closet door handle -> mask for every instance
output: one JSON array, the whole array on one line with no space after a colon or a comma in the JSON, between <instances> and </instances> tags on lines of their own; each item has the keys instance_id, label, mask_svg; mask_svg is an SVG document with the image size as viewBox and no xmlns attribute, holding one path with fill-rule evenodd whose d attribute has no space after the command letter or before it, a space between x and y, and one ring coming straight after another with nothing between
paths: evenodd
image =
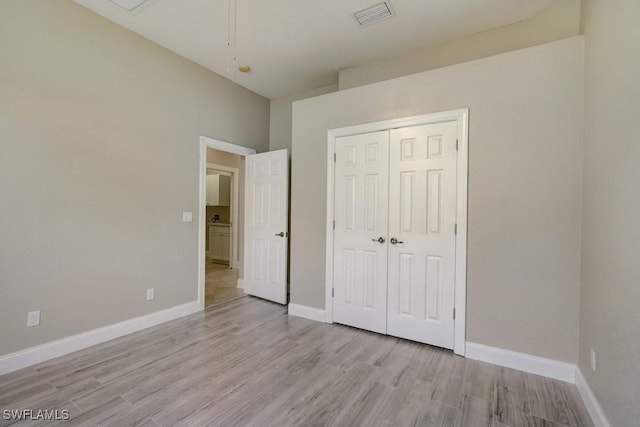
<instances>
[{"instance_id":1,"label":"closet door handle","mask_svg":"<svg viewBox=\"0 0 640 427\"><path fill-rule=\"evenodd\" d=\"M390 243L394 245L398 244L402 244L405 242L397 240L395 237L393 237L390 239Z\"/></svg>"},{"instance_id":2,"label":"closet door handle","mask_svg":"<svg viewBox=\"0 0 640 427\"><path fill-rule=\"evenodd\" d=\"M374 242L376 242L381 244L385 243L385 239L382 237L377 238L379 239L374 239L376 238L370 239Z\"/></svg>"}]
</instances>

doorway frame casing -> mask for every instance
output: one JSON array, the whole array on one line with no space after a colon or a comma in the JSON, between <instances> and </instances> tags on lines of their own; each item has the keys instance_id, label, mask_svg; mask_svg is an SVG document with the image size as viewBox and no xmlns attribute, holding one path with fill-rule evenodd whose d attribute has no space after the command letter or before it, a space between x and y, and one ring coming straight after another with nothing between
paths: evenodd
<instances>
[{"instance_id":1,"label":"doorway frame casing","mask_svg":"<svg viewBox=\"0 0 640 427\"><path fill-rule=\"evenodd\" d=\"M340 137L390 130L400 128L456 121L458 129L457 180L456 193L456 214L457 232L455 238L454 323L454 353L463 356L466 352L466 302L467 280L467 231L468 179L468 130L469 108L459 109L381 121L370 123L333 129L328 131L327 153L327 185L326 238L325 301L325 323L333 323L333 298L332 294L334 283L333 277L334 259L334 176L335 166L334 159L336 139Z\"/></svg>"},{"instance_id":2,"label":"doorway frame casing","mask_svg":"<svg viewBox=\"0 0 640 427\"><path fill-rule=\"evenodd\" d=\"M204 136L200 136L200 157L199 180L199 197L198 220L198 303L202 311L205 307L205 265L206 251L205 244L206 240L205 236L206 228L206 182L207 164L207 148L211 148L217 150L239 155L245 157L249 155L255 154L257 150ZM239 220L238 222L238 241L239 239ZM238 175L238 185L240 180Z\"/></svg>"}]
</instances>

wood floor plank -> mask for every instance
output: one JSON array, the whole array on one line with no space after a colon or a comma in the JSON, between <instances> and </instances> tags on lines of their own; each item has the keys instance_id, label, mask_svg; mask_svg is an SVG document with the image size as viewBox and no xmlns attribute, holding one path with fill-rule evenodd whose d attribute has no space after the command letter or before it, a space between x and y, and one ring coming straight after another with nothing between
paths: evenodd
<instances>
[{"instance_id":1,"label":"wood floor plank","mask_svg":"<svg viewBox=\"0 0 640 427\"><path fill-rule=\"evenodd\" d=\"M43 396L56 390L55 387L46 381L39 381L39 380L27 385L25 385L19 388L6 390L6 393L0 396L0 408L6 408L12 405L19 407L23 407L33 400L38 396Z\"/></svg>"},{"instance_id":2,"label":"wood floor plank","mask_svg":"<svg viewBox=\"0 0 640 427\"><path fill-rule=\"evenodd\" d=\"M526 421L523 425L527 427L561 427L565 425L556 422L550 421L531 415L527 417Z\"/></svg>"},{"instance_id":3,"label":"wood floor plank","mask_svg":"<svg viewBox=\"0 0 640 427\"><path fill-rule=\"evenodd\" d=\"M20 387L27 386L34 378L39 377L39 373L35 370L30 367L28 367L11 373L0 376L0 396L7 394L13 390Z\"/></svg>"},{"instance_id":4,"label":"wood floor plank","mask_svg":"<svg viewBox=\"0 0 640 427\"><path fill-rule=\"evenodd\" d=\"M496 422L502 424L511 426L528 425L530 416L530 408L524 373L519 371L501 367L497 367L498 372L495 379L495 398L493 404L493 415Z\"/></svg>"},{"instance_id":5,"label":"wood floor plank","mask_svg":"<svg viewBox=\"0 0 640 427\"><path fill-rule=\"evenodd\" d=\"M311 359L303 361L292 373L292 376L287 375L286 381L287 389L279 394L274 394L272 400L263 407L252 419L247 421L247 426L251 426L258 427L264 425L276 425L276 420L282 416L283 411L288 411L295 412L297 402L303 401L302 396L308 396L312 395L314 391L322 388L331 381L331 379L340 374L339 371L325 363L326 357L326 353L319 351L317 353L310 355Z\"/></svg>"},{"instance_id":6,"label":"wood floor plank","mask_svg":"<svg viewBox=\"0 0 640 427\"><path fill-rule=\"evenodd\" d=\"M455 426L459 415L459 410L431 401L426 401L422 407L417 408L414 420L407 424L403 424L403 426L446 427L450 427Z\"/></svg>"},{"instance_id":7,"label":"wood floor plank","mask_svg":"<svg viewBox=\"0 0 640 427\"><path fill-rule=\"evenodd\" d=\"M369 426L376 425L378 421L378 413L381 402L388 398L392 391L388 386L375 382L368 382L362 387L360 392L353 400L346 404L342 410L335 419L331 420L329 425L334 426Z\"/></svg>"},{"instance_id":8,"label":"wood floor plank","mask_svg":"<svg viewBox=\"0 0 640 427\"><path fill-rule=\"evenodd\" d=\"M574 386L504 368L464 359L446 350L339 325L329 325L287 315L285 307L251 297L244 297L209 308L202 313L176 320L0 377L0 409L70 409L72 418L68 425L142 426L151 427L175 425L206 426L367 426L461 426L530 427L591 426L590 420Z\"/></svg>"},{"instance_id":9,"label":"wood floor plank","mask_svg":"<svg viewBox=\"0 0 640 427\"><path fill-rule=\"evenodd\" d=\"M410 372L407 374L414 378L426 382L433 383L437 375L441 357L445 354L445 350L429 346L425 346L422 351L416 353L412 360Z\"/></svg>"},{"instance_id":10,"label":"wood floor plank","mask_svg":"<svg viewBox=\"0 0 640 427\"><path fill-rule=\"evenodd\" d=\"M381 365L375 367L374 374L375 381L393 388L399 387L411 379L410 375L409 375L411 367L412 359L398 356L398 357L385 359Z\"/></svg>"},{"instance_id":11,"label":"wood floor plank","mask_svg":"<svg viewBox=\"0 0 640 427\"><path fill-rule=\"evenodd\" d=\"M260 378L259 374L260 370L277 363L278 359L285 357L290 353L289 349L298 344L290 342L286 345L274 346L258 353L253 354L250 360L246 360L241 364L230 364L226 367L222 366L218 375L203 378L199 383L190 386L179 393L180 399L178 404L164 409L151 418L162 425L172 425L198 412L204 407L214 403L223 405L228 395L232 393L237 393L257 378Z\"/></svg>"},{"instance_id":12,"label":"wood floor plank","mask_svg":"<svg viewBox=\"0 0 640 427\"><path fill-rule=\"evenodd\" d=\"M297 420L307 417L310 412L324 405L326 401L325 397L328 393L329 387L333 392L341 385L335 383L345 382L347 374L343 371L330 365L322 368L320 377L314 377L315 381L311 382L304 381L303 387L298 388L299 392L293 395L291 399L284 402L280 408L270 414L266 419L267 425L294 425ZM363 364L358 364L359 369L373 369Z\"/></svg>"},{"instance_id":13,"label":"wood floor plank","mask_svg":"<svg viewBox=\"0 0 640 427\"><path fill-rule=\"evenodd\" d=\"M64 424L70 426L76 426L97 425L117 415L117 414L130 408L130 404L118 396L117 396L88 411L83 412L70 420Z\"/></svg>"},{"instance_id":14,"label":"wood floor plank","mask_svg":"<svg viewBox=\"0 0 640 427\"><path fill-rule=\"evenodd\" d=\"M504 424L499 422L494 419L494 427L566 427L566 425L547 420L533 416L529 415L518 421L514 424Z\"/></svg>"},{"instance_id":15,"label":"wood floor plank","mask_svg":"<svg viewBox=\"0 0 640 427\"><path fill-rule=\"evenodd\" d=\"M433 382L433 390L430 399L455 408L461 408L463 400L463 387L467 361L463 358L449 354L444 354L440 359L438 366L438 372Z\"/></svg>"},{"instance_id":16,"label":"wood floor plank","mask_svg":"<svg viewBox=\"0 0 640 427\"><path fill-rule=\"evenodd\" d=\"M196 328L203 322L203 316L200 312L179 319L152 327L135 333L136 340L132 341L130 335L124 336L60 358L62 363L67 357L77 368L83 368L94 365L127 352L136 351L154 343L160 340L164 340L170 337L175 337L179 332Z\"/></svg>"},{"instance_id":17,"label":"wood floor plank","mask_svg":"<svg viewBox=\"0 0 640 427\"><path fill-rule=\"evenodd\" d=\"M257 372L252 381L247 382L218 401L211 402L198 412L185 419L180 420L188 424L199 425L226 426L235 424L245 425L267 406L277 394L286 393L293 379L287 375L287 370L282 366L287 363L283 362L275 364L271 369ZM292 352L285 357L290 363L303 362L298 354ZM293 377L297 376L300 372L294 367ZM174 420L169 420L168 424L175 424Z\"/></svg>"},{"instance_id":18,"label":"wood floor plank","mask_svg":"<svg viewBox=\"0 0 640 427\"><path fill-rule=\"evenodd\" d=\"M136 427L160 427L159 424L155 423L152 419L147 418L135 424Z\"/></svg>"},{"instance_id":19,"label":"wood floor plank","mask_svg":"<svg viewBox=\"0 0 640 427\"><path fill-rule=\"evenodd\" d=\"M593 425L583 404L580 399L576 389L573 385L559 381L535 375L530 375L525 377L531 410L531 414L537 417L572 427L589 427Z\"/></svg>"},{"instance_id":20,"label":"wood floor plank","mask_svg":"<svg viewBox=\"0 0 640 427\"><path fill-rule=\"evenodd\" d=\"M471 396L465 395L462 402L462 407L458 418L457 427L491 427L494 425L492 413L492 405L489 401Z\"/></svg>"},{"instance_id":21,"label":"wood floor plank","mask_svg":"<svg viewBox=\"0 0 640 427\"><path fill-rule=\"evenodd\" d=\"M480 398L488 401L493 402L494 398L496 382L496 377L499 371L497 366L482 362L473 360L468 360L466 363L466 369L463 388L463 393L469 396Z\"/></svg>"},{"instance_id":22,"label":"wood floor plank","mask_svg":"<svg viewBox=\"0 0 640 427\"><path fill-rule=\"evenodd\" d=\"M433 389L433 384L420 380L412 379L405 384L399 389L395 390L399 394L391 406L387 408L383 424L381 425L398 426L454 426L458 417L458 409L430 400Z\"/></svg>"},{"instance_id":23,"label":"wood floor plank","mask_svg":"<svg viewBox=\"0 0 640 427\"><path fill-rule=\"evenodd\" d=\"M284 424L293 426L308 425L329 425L334 418L341 413L341 412L348 403L349 397L354 397L362 383L366 382L372 373L374 368L368 364L357 363L343 372L319 394L309 401L307 406L304 411L294 413L292 417L282 420Z\"/></svg>"}]
</instances>

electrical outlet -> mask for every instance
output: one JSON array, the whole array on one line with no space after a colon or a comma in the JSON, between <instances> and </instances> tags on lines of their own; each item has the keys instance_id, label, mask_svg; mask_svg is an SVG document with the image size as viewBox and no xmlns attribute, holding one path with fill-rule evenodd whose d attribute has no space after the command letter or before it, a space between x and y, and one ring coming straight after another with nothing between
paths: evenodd
<instances>
[{"instance_id":1,"label":"electrical outlet","mask_svg":"<svg viewBox=\"0 0 640 427\"><path fill-rule=\"evenodd\" d=\"M150 288L146 290L146 300L149 301L154 299L154 288Z\"/></svg>"},{"instance_id":2,"label":"electrical outlet","mask_svg":"<svg viewBox=\"0 0 640 427\"><path fill-rule=\"evenodd\" d=\"M596 372L596 354L593 348L590 351L590 362L592 371Z\"/></svg>"},{"instance_id":3,"label":"electrical outlet","mask_svg":"<svg viewBox=\"0 0 640 427\"><path fill-rule=\"evenodd\" d=\"M31 311L33 312L28 312L27 321L27 327L31 327L38 326L40 323L40 311Z\"/></svg>"}]
</instances>

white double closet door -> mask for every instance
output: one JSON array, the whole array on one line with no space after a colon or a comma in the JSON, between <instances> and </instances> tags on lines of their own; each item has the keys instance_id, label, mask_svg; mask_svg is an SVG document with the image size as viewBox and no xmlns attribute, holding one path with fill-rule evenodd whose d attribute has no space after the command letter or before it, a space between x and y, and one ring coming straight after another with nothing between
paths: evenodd
<instances>
[{"instance_id":1,"label":"white double closet door","mask_svg":"<svg viewBox=\"0 0 640 427\"><path fill-rule=\"evenodd\" d=\"M456 206L457 122L453 121L336 138L335 187L334 282L333 318L335 322L452 349L454 338L454 311Z\"/></svg>"}]
</instances>

